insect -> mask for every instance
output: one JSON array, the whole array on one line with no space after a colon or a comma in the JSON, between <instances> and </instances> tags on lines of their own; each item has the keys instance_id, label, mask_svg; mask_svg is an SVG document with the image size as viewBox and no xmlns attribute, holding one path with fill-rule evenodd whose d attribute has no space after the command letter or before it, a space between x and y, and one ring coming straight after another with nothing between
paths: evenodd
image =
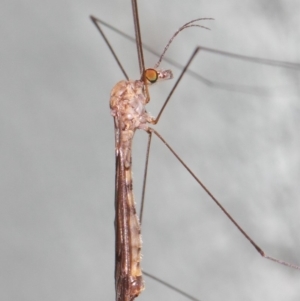
<instances>
[{"instance_id":1,"label":"insect","mask_svg":"<svg viewBox=\"0 0 300 301\"><path fill-rule=\"evenodd\" d=\"M259 94L259 93L258 92L258 94Z\"/></svg>"}]
</instances>

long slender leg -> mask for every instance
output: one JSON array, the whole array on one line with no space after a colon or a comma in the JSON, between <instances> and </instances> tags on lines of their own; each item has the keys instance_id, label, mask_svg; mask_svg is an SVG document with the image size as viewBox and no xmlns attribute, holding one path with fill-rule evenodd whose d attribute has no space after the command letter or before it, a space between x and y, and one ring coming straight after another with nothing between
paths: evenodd
<instances>
[{"instance_id":1,"label":"long slender leg","mask_svg":"<svg viewBox=\"0 0 300 301\"><path fill-rule=\"evenodd\" d=\"M147 147L145 164L144 171L143 184L141 201L141 205L139 218L140 220L140 224L142 224L143 213L144 209L144 202L145 198L146 184L148 169L149 158L151 142L152 140L152 132L149 132L148 135L148 140Z\"/></svg>"},{"instance_id":2,"label":"long slender leg","mask_svg":"<svg viewBox=\"0 0 300 301\"><path fill-rule=\"evenodd\" d=\"M157 124L165 108L174 92L181 80L184 75L188 69L188 68L196 55L201 48L199 47L197 47L193 52L191 56L185 66L180 75L175 83L163 105L157 117L153 120L153 124Z\"/></svg>"},{"instance_id":3,"label":"long slender leg","mask_svg":"<svg viewBox=\"0 0 300 301\"><path fill-rule=\"evenodd\" d=\"M115 59L119 67L127 80L129 80L129 78L126 72L117 56L110 43L100 26L101 21L95 17L91 15L90 17L92 21L95 25L102 36L107 45Z\"/></svg>"},{"instance_id":4,"label":"long slender leg","mask_svg":"<svg viewBox=\"0 0 300 301\"><path fill-rule=\"evenodd\" d=\"M196 298L185 292L172 285L167 282L166 282L159 278L143 270L143 274L152 279L158 282L174 291L175 291L183 296L188 299L194 301L201 301L201 300Z\"/></svg>"},{"instance_id":5,"label":"long slender leg","mask_svg":"<svg viewBox=\"0 0 300 301\"><path fill-rule=\"evenodd\" d=\"M148 132L150 133L154 133L166 146L171 152L198 183L205 191L216 204L224 213L238 229L243 235L253 246L260 255L265 258L275 262L282 265L299 270L300 270L300 266L290 263L284 261L280 259L275 258L265 253L262 249L244 230L234 219L229 213L221 204L216 198L203 183L183 161L166 141L157 131L152 128L148 128Z\"/></svg>"},{"instance_id":6,"label":"long slender leg","mask_svg":"<svg viewBox=\"0 0 300 301\"><path fill-rule=\"evenodd\" d=\"M189 59L185 65L178 78L168 95L162 107L157 116L153 121L152 124L157 124L164 110L172 96L175 90L176 89L185 73L189 71L188 69L194 59L201 49L202 50L217 53L219 54L228 56L236 59L240 59L250 61L256 63L264 64L282 68L294 69L299 70L300 68L300 64L296 63L293 63L277 61L272 60L262 59L251 57L235 54L217 50L212 49L200 46L197 46L192 53Z\"/></svg>"}]
</instances>

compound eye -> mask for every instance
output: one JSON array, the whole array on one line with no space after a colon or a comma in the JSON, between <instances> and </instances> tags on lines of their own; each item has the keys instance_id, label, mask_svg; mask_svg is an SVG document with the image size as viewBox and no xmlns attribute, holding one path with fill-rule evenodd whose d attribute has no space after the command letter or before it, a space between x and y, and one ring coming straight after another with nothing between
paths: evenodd
<instances>
[{"instance_id":1,"label":"compound eye","mask_svg":"<svg viewBox=\"0 0 300 301\"><path fill-rule=\"evenodd\" d=\"M152 84L155 83L158 79L158 72L154 69L146 69L144 73L145 79Z\"/></svg>"}]
</instances>

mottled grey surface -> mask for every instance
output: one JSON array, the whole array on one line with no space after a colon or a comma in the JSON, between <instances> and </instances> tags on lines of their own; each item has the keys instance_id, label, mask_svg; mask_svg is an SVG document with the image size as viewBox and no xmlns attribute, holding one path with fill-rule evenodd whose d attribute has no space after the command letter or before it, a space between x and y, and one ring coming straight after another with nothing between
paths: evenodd
<instances>
[{"instance_id":1,"label":"mottled grey surface","mask_svg":"<svg viewBox=\"0 0 300 301\"><path fill-rule=\"evenodd\" d=\"M114 144L113 123L108 106L110 89L123 77L106 46L87 16L93 14L128 33L133 34L130 0L94 1L23 1L2 1L0 11L1 53L0 164L1 187L0 230L0 300L44 301L81 300L114 300L114 229ZM254 239L271 255L300 264L300 185L300 108L299 73L238 61L202 52L191 68L209 79L225 83L264 87L263 94L236 93L208 87L187 75L178 88L157 129ZM151 156L143 231L143 268L205 301L275 300L300 300L300 273L262 259L158 140L154 139ZM227 51L279 60L300 62L300 36L299 1L286 0L218 1L179 1L139 0L142 34L145 42L161 52L169 38L183 23L198 17L214 17L215 21L203 22L213 30L189 29L176 38L167 56L183 64L197 44ZM135 46L111 32L106 31L131 78L139 78ZM138 300L187 300L147 278L147 289ZM137 135L134 153L136 200L140 198L143 155L147 136L142 133ZM171 82L154 87L149 111L155 114L171 86ZM153 66L158 59L145 52L147 66ZM175 77L180 71L174 68Z\"/></svg>"}]
</instances>

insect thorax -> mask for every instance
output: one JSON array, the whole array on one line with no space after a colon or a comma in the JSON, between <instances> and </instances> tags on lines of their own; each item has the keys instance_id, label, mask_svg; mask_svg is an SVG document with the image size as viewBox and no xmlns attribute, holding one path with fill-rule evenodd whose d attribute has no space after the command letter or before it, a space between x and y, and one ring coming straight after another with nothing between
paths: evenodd
<instances>
[{"instance_id":1,"label":"insect thorax","mask_svg":"<svg viewBox=\"0 0 300 301\"><path fill-rule=\"evenodd\" d=\"M147 97L145 84L142 80L128 81L123 80L117 83L114 87L111 92L110 103L111 113L118 122L121 122L122 126L121 125L122 130L130 130L134 132L137 128L143 129L147 129L148 127L147 123L151 122L153 119L147 112L145 107L147 102Z\"/></svg>"}]
</instances>

